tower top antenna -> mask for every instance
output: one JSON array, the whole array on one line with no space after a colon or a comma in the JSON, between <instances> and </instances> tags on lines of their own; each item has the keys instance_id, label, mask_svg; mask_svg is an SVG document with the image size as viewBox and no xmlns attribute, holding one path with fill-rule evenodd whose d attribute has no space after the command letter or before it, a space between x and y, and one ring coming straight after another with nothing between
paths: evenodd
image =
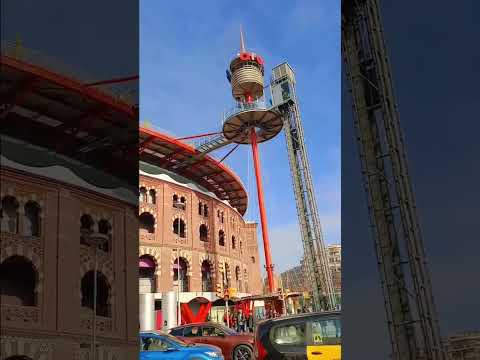
<instances>
[{"instance_id":1,"label":"tower top antenna","mask_svg":"<svg viewBox=\"0 0 480 360\"><path fill-rule=\"evenodd\" d=\"M245 43L243 33L243 29L241 24L240 26L240 51L241 53L245 52Z\"/></svg>"}]
</instances>

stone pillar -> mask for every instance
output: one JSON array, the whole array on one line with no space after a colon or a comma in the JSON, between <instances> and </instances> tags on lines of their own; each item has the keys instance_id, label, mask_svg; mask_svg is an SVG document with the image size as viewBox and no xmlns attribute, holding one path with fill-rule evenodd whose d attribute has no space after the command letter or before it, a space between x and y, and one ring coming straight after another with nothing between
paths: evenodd
<instances>
[{"instance_id":1,"label":"stone pillar","mask_svg":"<svg viewBox=\"0 0 480 360\"><path fill-rule=\"evenodd\" d=\"M139 294L139 313L140 331L147 331L156 330L155 302L154 293L145 293L143 294Z\"/></svg>"}]
</instances>

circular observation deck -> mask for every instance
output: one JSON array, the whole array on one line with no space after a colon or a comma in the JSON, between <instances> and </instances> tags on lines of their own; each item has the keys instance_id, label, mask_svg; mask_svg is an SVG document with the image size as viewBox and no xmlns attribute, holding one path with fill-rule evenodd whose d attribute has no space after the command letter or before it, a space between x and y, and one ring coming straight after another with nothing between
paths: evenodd
<instances>
[{"instance_id":1,"label":"circular observation deck","mask_svg":"<svg viewBox=\"0 0 480 360\"><path fill-rule=\"evenodd\" d=\"M249 135L252 128L256 130L258 144L273 138L282 130L283 124L282 115L277 110L271 109L267 109L263 103L258 101L251 103L240 103L231 111L226 115L222 129L224 137L236 143L243 144L250 144L251 140Z\"/></svg>"}]
</instances>

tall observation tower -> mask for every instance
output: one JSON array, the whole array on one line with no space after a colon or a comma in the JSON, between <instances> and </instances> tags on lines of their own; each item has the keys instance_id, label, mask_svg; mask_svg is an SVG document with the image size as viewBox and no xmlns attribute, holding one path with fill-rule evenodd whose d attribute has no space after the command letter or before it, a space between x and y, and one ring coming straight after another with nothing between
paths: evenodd
<instances>
[{"instance_id":1,"label":"tall observation tower","mask_svg":"<svg viewBox=\"0 0 480 360\"><path fill-rule=\"evenodd\" d=\"M258 144L274 137L281 131L283 124L281 114L276 110L267 108L264 99L264 61L260 55L246 50L242 29L240 35L240 51L231 62L227 73L227 77L231 84L232 94L236 102L236 106L229 116L227 115L223 125L223 136L229 141L239 144L251 144L256 181L263 242L268 282L270 292L274 292L273 271L270 248L262 182Z\"/></svg>"}]
</instances>

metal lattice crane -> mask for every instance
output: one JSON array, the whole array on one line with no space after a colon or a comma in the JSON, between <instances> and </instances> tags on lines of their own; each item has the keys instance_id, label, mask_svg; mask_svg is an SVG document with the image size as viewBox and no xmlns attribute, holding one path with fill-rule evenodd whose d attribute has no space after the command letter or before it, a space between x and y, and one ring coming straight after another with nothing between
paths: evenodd
<instances>
[{"instance_id":1,"label":"metal lattice crane","mask_svg":"<svg viewBox=\"0 0 480 360\"><path fill-rule=\"evenodd\" d=\"M328 261L328 256L322 233L313 184L304 136L295 90L295 79L293 71L287 63L283 63L274 68L271 84L271 92L273 104L282 113L289 160L296 202L298 218L303 242L305 265L308 280L312 287L312 292L315 310L332 310L338 308L338 301L333 284L331 272Z\"/></svg>"},{"instance_id":2,"label":"metal lattice crane","mask_svg":"<svg viewBox=\"0 0 480 360\"><path fill-rule=\"evenodd\" d=\"M368 204L384 297L393 358L397 360L411 360L415 359L446 360L442 346L422 237L417 217L415 201L409 176L404 142L393 92L391 73L382 31L378 2L374 0L344 1L342 3L342 52L353 101L354 121L359 148L364 186L367 193Z\"/></svg>"}]
</instances>

